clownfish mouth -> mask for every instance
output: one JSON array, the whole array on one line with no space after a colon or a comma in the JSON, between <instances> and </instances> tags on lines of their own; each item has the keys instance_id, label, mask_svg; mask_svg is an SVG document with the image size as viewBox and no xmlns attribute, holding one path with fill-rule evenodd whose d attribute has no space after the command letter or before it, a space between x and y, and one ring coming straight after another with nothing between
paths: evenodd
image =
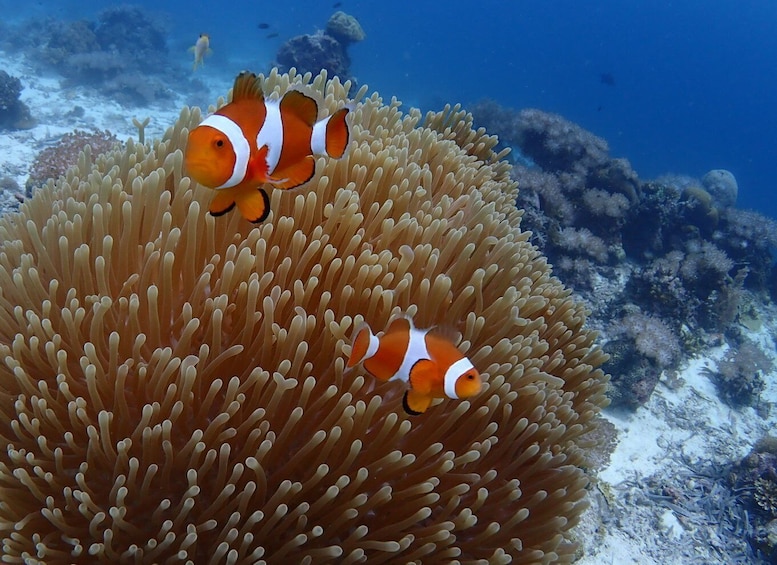
<instances>
[{"instance_id":1,"label":"clownfish mouth","mask_svg":"<svg viewBox=\"0 0 777 565\"><path fill-rule=\"evenodd\" d=\"M221 186L226 179L221 178L225 176L219 171L214 170L211 163L207 159L187 156L185 159L185 172L191 178L199 184L212 189L222 188Z\"/></svg>"}]
</instances>

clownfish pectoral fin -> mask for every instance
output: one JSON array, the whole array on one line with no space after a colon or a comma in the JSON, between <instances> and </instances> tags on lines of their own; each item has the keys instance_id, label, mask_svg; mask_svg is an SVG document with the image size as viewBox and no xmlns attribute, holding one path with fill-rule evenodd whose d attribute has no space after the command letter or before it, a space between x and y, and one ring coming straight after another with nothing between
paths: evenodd
<instances>
[{"instance_id":1,"label":"clownfish pectoral fin","mask_svg":"<svg viewBox=\"0 0 777 565\"><path fill-rule=\"evenodd\" d=\"M267 145L264 145L259 148L257 154L250 160L246 174L246 178L249 178L257 184L262 184L267 182L277 184L268 176L268 170L267 157L269 149Z\"/></svg>"},{"instance_id":2,"label":"clownfish pectoral fin","mask_svg":"<svg viewBox=\"0 0 777 565\"><path fill-rule=\"evenodd\" d=\"M311 127L316 123L318 112L318 104L314 99L297 90L289 90L283 97L280 102L280 112L282 116L289 114L297 116L301 121Z\"/></svg>"},{"instance_id":3,"label":"clownfish pectoral fin","mask_svg":"<svg viewBox=\"0 0 777 565\"><path fill-rule=\"evenodd\" d=\"M405 412L412 416L419 415L427 410L431 403L431 396L421 394L411 389L405 392L402 403Z\"/></svg>"},{"instance_id":4,"label":"clownfish pectoral fin","mask_svg":"<svg viewBox=\"0 0 777 565\"><path fill-rule=\"evenodd\" d=\"M250 222L255 223L259 223L265 220L268 216L270 212L270 204L268 194L261 188L256 189L250 189L242 190L235 198L237 206L244 218Z\"/></svg>"},{"instance_id":5,"label":"clownfish pectoral fin","mask_svg":"<svg viewBox=\"0 0 777 565\"><path fill-rule=\"evenodd\" d=\"M215 195L210 202L209 209L210 214L214 216L220 216L230 211L235 205L235 200L232 191L227 189L216 191Z\"/></svg>"},{"instance_id":6,"label":"clownfish pectoral fin","mask_svg":"<svg viewBox=\"0 0 777 565\"><path fill-rule=\"evenodd\" d=\"M428 359L419 359L411 368L409 374L409 383L413 391L422 395L426 395L430 394L434 382L438 374L437 364Z\"/></svg>"},{"instance_id":7,"label":"clownfish pectoral fin","mask_svg":"<svg viewBox=\"0 0 777 565\"><path fill-rule=\"evenodd\" d=\"M255 73L243 71L236 78L233 86L232 95L232 102L244 99L253 99L264 100L264 94L261 88L260 80Z\"/></svg>"},{"instance_id":8,"label":"clownfish pectoral fin","mask_svg":"<svg viewBox=\"0 0 777 565\"><path fill-rule=\"evenodd\" d=\"M282 170L273 171L273 177L269 178L268 182L272 183L275 187L282 189L290 189L301 185L307 182L314 176L316 160L311 154L296 163Z\"/></svg>"}]
</instances>

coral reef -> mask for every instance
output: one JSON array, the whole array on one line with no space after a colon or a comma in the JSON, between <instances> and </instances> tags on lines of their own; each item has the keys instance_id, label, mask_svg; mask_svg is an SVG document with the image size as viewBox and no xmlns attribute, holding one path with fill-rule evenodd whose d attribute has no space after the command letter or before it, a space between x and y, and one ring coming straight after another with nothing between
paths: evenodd
<instances>
[{"instance_id":1,"label":"coral reef","mask_svg":"<svg viewBox=\"0 0 777 565\"><path fill-rule=\"evenodd\" d=\"M761 393L765 388L764 374L770 372L773 367L773 362L756 344L748 340L744 340L739 346L729 350L724 358L718 362L715 369L705 371L713 380L718 388L720 396L730 404L736 406L755 405L758 401Z\"/></svg>"},{"instance_id":2,"label":"coral reef","mask_svg":"<svg viewBox=\"0 0 777 565\"><path fill-rule=\"evenodd\" d=\"M343 159L326 161L303 191L272 191L272 216L256 227L234 215L218 218L206 214L208 190L192 183L182 168L187 132L201 120L200 110L186 108L161 140L128 146L93 160L88 150L59 182L50 181L13 215L0 219L0 519L4 559L19 562L247 562L286 563L413 562L572 563L577 546L571 532L586 505L586 449L606 398L607 376L598 368L606 358L586 325L585 306L573 299L522 230L509 165L493 150L497 140L472 127L471 116L455 108L424 117L416 110L407 115L361 90L352 113L352 139ZM401 388L344 369L351 331L363 321L380 328L401 311L413 315L419 325L450 324L462 334L457 344L485 376L484 391L470 401L441 403L415 419L401 413ZM317 90L329 114L346 103L349 85L319 77L271 74L264 81L265 92L279 95L293 87Z\"/></svg>"},{"instance_id":3,"label":"coral reef","mask_svg":"<svg viewBox=\"0 0 777 565\"><path fill-rule=\"evenodd\" d=\"M294 67L298 72L316 74L325 69L330 76L338 76L342 82L350 81L356 87L355 77L351 76L350 69L351 61L346 50L351 43L363 40L366 36L358 21L352 16L340 11L334 13L328 22L325 31L320 30L312 34L304 34L293 37L287 41L279 48L274 65L278 67L282 72L287 72Z\"/></svg>"},{"instance_id":4,"label":"coral reef","mask_svg":"<svg viewBox=\"0 0 777 565\"><path fill-rule=\"evenodd\" d=\"M78 166L79 156L88 145L91 156L96 157L104 153L113 151L121 144L116 136L107 130L90 132L81 130L75 130L64 135L55 143L44 149L37 155L31 166L29 176L26 184L28 195L31 194L32 189L43 185L50 179L55 180L65 175L69 168Z\"/></svg>"},{"instance_id":5,"label":"coral reef","mask_svg":"<svg viewBox=\"0 0 777 565\"><path fill-rule=\"evenodd\" d=\"M681 356L681 344L676 332L662 319L642 312L632 306L626 310L621 318L611 324L608 330L609 341L605 344L610 357L603 368L612 375L612 400L614 405L637 407L648 400L660 378L662 370L672 367Z\"/></svg>"},{"instance_id":6,"label":"coral reef","mask_svg":"<svg viewBox=\"0 0 777 565\"><path fill-rule=\"evenodd\" d=\"M96 21L81 20L70 22L52 19L30 21L14 32L20 39L17 45L26 45L28 58L34 63L60 73L65 79L66 84L90 85L121 103L131 105L147 105L157 100L171 97L170 77L175 75L169 62L165 30L161 23L149 15L146 9L129 5L121 5L107 8L98 14Z\"/></svg>"},{"instance_id":7,"label":"coral reef","mask_svg":"<svg viewBox=\"0 0 777 565\"><path fill-rule=\"evenodd\" d=\"M20 96L22 89L21 81L16 77L11 76L7 72L0 70L0 128L15 129L27 129L33 127L35 123L30 111L26 104L20 100Z\"/></svg>"},{"instance_id":8,"label":"coral reef","mask_svg":"<svg viewBox=\"0 0 777 565\"><path fill-rule=\"evenodd\" d=\"M732 466L729 477L732 487L743 495L743 502L748 510L750 526L747 530L747 537L754 549L768 562L773 563L777 561L777 437L766 436L759 440L747 456Z\"/></svg>"},{"instance_id":9,"label":"coral reef","mask_svg":"<svg viewBox=\"0 0 777 565\"><path fill-rule=\"evenodd\" d=\"M637 348L638 336L615 335L606 346L613 355L607 368L615 374L625 371L626 375L613 381L614 397L633 407L648 399L662 369L672 369L710 336L721 333L738 340L740 311L751 295L777 291L777 274L772 252L777 246L777 223L759 214L734 208L738 188L732 174L722 170L709 171L702 180L672 175L642 182L626 160L610 157L607 142L558 115L534 109L514 111L487 100L471 107L475 122L499 136L501 145L513 149L513 177L521 188L517 202L524 211L522 227L531 231L531 240L546 254L560 278L587 299L594 313L593 323L605 329L609 320L623 318L625 312L637 310L681 337L681 350L672 350L670 365L659 364ZM647 331L651 326L642 324L637 331ZM604 286L620 290L602 292Z\"/></svg>"}]
</instances>

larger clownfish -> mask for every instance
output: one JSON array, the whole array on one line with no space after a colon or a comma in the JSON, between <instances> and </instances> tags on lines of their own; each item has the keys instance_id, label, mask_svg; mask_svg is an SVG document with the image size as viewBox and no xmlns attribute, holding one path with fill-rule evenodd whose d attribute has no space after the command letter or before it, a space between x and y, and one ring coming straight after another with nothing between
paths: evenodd
<instances>
[{"instance_id":1,"label":"larger clownfish","mask_svg":"<svg viewBox=\"0 0 777 565\"><path fill-rule=\"evenodd\" d=\"M449 398L454 399L467 398L478 394L482 387L481 377L473 365L450 341L428 329L422 330L414 327L411 320L403 317L395 319L380 337L374 335L366 323L357 329L353 339L351 354L346 367L351 368L360 363L372 375L382 381L400 380L410 386L403 396L403 407L409 415L418 415L426 411L434 398Z\"/></svg>"},{"instance_id":2,"label":"larger clownfish","mask_svg":"<svg viewBox=\"0 0 777 565\"><path fill-rule=\"evenodd\" d=\"M188 173L195 181L216 191L208 209L213 216L225 214L236 205L245 219L255 223L263 221L270 214L269 199L262 185L269 184L281 189L290 189L303 184L312 178L315 172L316 155L326 155L337 159L344 154L349 138L349 131L345 119L350 107L345 107L325 118L318 121L318 105L314 99L297 90L289 90L278 100L265 100L258 77L254 74L245 72L238 75L234 83L232 101L208 117L189 133L185 156L185 162Z\"/></svg>"}]
</instances>

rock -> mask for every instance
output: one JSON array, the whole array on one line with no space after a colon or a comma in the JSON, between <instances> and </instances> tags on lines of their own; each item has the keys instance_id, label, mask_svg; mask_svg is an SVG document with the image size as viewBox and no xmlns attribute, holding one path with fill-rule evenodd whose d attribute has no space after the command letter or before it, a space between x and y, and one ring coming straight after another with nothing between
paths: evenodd
<instances>
[{"instance_id":1,"label":"rock","mask_svg":"<svg viewBox=\"0 0 777 565\"><path fill-rule=\"evenodd\" d=\"M367 36L356 18L341 11L336 11L330 18L327 24L326 33L336 39L344 45L364 40L363 39Z\"/></svg>"},{"instance_id":2,"label":"rock","mask_svg":"<svg viewBox=\"0 0 777 565\"><path fill-rule=\"evenodd\" d=\"M343 45L331 36L320 31L314 34L295 36L282 45L277 54L277 65L282 72L286 72L293 67L300 73L311 72L314 76L322 69L326 69L330 77L337 76L344 82L350 78L350 60Z\"/></svg>"},{"instance_id":3,"label":"rock","mask_svg":"<svg viewBox=\"0 0 777 565\"><path fill-rule=\"evenodd\" d=\"M702 178L702 183L706 191L710 194L717 205L721 208L732 207L736 202L738 191L738 187L736 179L732 173L723 169L716 169L708 172Z\"/></svg>"}]
</instances>

